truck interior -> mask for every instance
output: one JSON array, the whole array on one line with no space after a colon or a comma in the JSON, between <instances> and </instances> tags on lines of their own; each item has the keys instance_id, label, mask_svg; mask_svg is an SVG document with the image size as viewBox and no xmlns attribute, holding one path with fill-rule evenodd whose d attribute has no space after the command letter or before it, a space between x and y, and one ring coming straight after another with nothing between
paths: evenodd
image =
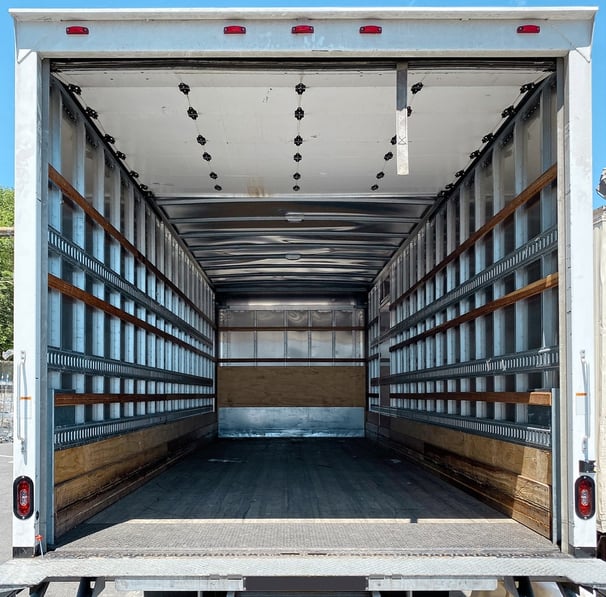
<instances>
[{"instance_id":1,"label":"truck interior","mask_svg":"<svg viewBox=\"0 0 606 597\"><path fill-rule=\"evenodd\" d=\"M48 375L54 402L54 553L251 555L320 554L559 555L551 439L553 390L558 387L555 61L547 59L281 60L188 59L52 60L50 69Z\"/></svg>"}]
</instances>

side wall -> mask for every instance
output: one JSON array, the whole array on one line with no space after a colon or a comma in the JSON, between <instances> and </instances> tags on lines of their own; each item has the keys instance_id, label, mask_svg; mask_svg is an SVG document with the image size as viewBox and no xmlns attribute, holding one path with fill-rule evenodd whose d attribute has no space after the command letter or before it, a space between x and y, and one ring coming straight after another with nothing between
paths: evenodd
<instances>
[{"instance_id":1,"label":"side wall","mask_svg":"<svg viewBox=\"0 0 606 597\"><path fill-rule=\"evenodd\" d=\"M369 296L369 369L367 435L405 453L543 535L557 539L553 523L552 421L559 380L558 295L558 241L556 187L556 90L551 77L538 88L530 87L503 126L488 141L454 187L444 193L443 203L385 269Z\"/></svg>"},{"instance_id":2,"label":"side wall","mask_svg":"<svg viewBox=\"0 0 606 597\"><path fill-rule=\"evenodd\" d=\"M146 191L127 168L127 157L114 150L112 139L95 128L94 115L85 115L79 103L77 90L52 79L50 94L50 139L48 173L48 315L47 319L48 401L53 417L54 479L49 478L48 494L54 496L52 520L55 526L45 537L50 544L62 533L128 492L183 454L216 434L215 389L215 332L214 293L202 271L147 200Z\"/></svg>"}]
</instances>

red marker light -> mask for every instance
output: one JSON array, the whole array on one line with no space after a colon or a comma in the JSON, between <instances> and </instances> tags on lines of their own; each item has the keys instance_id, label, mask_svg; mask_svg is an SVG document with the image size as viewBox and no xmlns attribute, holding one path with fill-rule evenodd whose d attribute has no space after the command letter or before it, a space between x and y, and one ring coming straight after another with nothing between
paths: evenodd
<instances>
[{"instance_id":1,"label":"red marker light","mask_svg":"<svg viewBox=\"0 0 606 597\"><path fill-rule=\"evenodd\" d=\"M381 26L373 25L367 25L365 26L361 26L359 30L360 35L361 34L381 34L382 32L382 28Z\"/></svg>"},{"instance_id":2,"label":"red marker light","mask_svg":"<svg viewBox=\"0 0 606 597\"><path fill-rule=\"evenodd\" d=\"M536 34L540 33L540 26L536 25L522 25L517 28L517 33L520 34Z\"/></svg>"},{"instance_id":3,"label":"red marker light","mask_svg":"<svg viewBox=\"0 0 606 597\"><path fill-rule=\"evenodd\" d=\"M88 35L89 31L88 27L82 26L70 26L66 27L66 34L69 35Z\"/></svg>"},{"instance_id":4,"label":"red marker light","mask_svg":"<svg viewBox=\"0 0 606 597\"><path fill-rule=\"evenodd\" d=\"M29 518L33 512L33 482L29 477L21 476L14 481L13 488L13 510L16 517L22 520Z\"/></svg>"},{"instance_id":5,"label":"red marker light","mask_svg":"<svg viewBox=\"0 0 606 597\"><path fill-rule=\"evenodd\" d=\"M246 27L237 25L231 25L229 26L225 26L224 29L224 34L230 35L231 34L246 34Z\"/></svg>"},{"instance_id":6,"label":"red marker light","mask_svg":"<svg viewBox=\"0 0 606 597\"><path fill-rule=\"evenodd\" d=\"M575 508L577 516L583 519L590 519L595 513L595 484L592 478L586 475L579 477L575 483Z\"/></svg>"},{"instance_id":7,"label":"red marker light","mask_svg":"<svg viewBox=\"0 0 606 597\"><path fill-rule=\"evenodd\" d=\"M291 32L293 34L310 34L314 33L314 27L310 25L297 25L292 27Z\"/></svg>"}]
</instances>

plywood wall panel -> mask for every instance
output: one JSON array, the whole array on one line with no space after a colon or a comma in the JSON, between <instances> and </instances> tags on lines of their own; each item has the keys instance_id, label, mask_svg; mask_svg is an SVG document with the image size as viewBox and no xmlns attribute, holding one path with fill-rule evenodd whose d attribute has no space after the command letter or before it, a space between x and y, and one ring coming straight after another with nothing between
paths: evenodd
<instances>
[{"instance_id":1,"label":"plywood wall panel","mask_svg":"<svg viewBox=\"0 0 606 597\"><path fill-rule=\"evenodd\" d=\"M289 367L261 366L259 367L219 367L217 381L218 407L248 407L259 406L268 407L275 406L286 407L290 406L365 407L365 394L366 376L364 367L348 366L327 367L317 366L296 366Z\"/></svg>"}]
</instances>

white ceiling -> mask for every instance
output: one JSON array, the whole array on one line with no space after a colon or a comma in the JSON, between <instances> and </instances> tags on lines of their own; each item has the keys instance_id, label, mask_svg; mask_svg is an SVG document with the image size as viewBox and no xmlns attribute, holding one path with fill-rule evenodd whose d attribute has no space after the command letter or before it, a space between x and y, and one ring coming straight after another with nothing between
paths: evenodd
<instances>
[{"instance_id":1,"label":"white ceiling","mask_svg":"<svg viewBox=\"0 0 606 597\"><path fill-rule=\"evenodd\" d=\"M390 141L395 133L396 78L393 70L236 69L176 70L168 68L115 68L89 70L63 69L58 78L81 87L80 103L98 112L97 127L116 138L115 149L126 154L126 168L139 172L138 182L148 185L160 207L218 287L228 292L296 291L304 286L310 292L326 292L331 285L335 292L358 292L367 288L380 269L425 214L445 185L455 181L454 173L469 166L471 152L482 147L482 137L502 125L501 111L520 100L520 87L546 75L531 69L496 70L492 68L408 71L410 174L397 176L395 159L384 160L386 153L396 151ZM287 212L303 213L303 222L287 222ZM286 246L293 246L299 260L285 259ZM199 112L196 121L186 115L189 105ZM424 86L416 95L409 92L412 85L420 82ZM179 82L190 86L188 96L178 90ZM305 112L300 121L293 114L299 105ZM307 87L301 96L294 89L301 82ZM195 140L200 133L208 140L203 147ZM298 133L304 140L298 148L292 141ZM297 151L303 156L298 165L292 158ZM212 156L209 162L202 158L204 151ZM292 180L295 172L302 174L299 181Z\"/></svg>"}]
</instances>

